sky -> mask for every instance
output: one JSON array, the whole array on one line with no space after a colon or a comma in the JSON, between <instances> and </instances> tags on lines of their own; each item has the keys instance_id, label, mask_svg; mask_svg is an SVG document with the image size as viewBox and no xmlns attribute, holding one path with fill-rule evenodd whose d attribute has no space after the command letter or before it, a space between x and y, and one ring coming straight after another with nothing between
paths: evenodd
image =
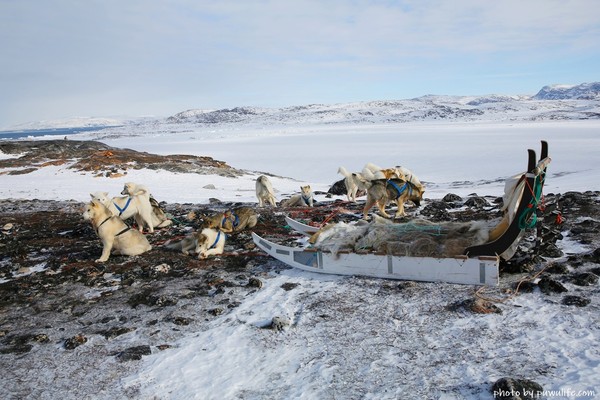
<instances>
[{"instance_id":1,"label":"sky","mask_svg":"<svg viewBox=\"0 0 600 400\"><path fill-rule=\"evenodd\" d=\"M386 1L382 0L305 0L283 1L260 0L228 1L179 0L167 1L142 0L0 0L0 130L29 122L76 117L112 117L169 116L188 109L214 109L241 106L278 107L316 103L342 103L360 101L412 98L428 94L453 95L534 94L547 84L576 84L600 80L600 3L596 0L461 0L453 1L431 0Z\"/></svg>"}]
</instances>

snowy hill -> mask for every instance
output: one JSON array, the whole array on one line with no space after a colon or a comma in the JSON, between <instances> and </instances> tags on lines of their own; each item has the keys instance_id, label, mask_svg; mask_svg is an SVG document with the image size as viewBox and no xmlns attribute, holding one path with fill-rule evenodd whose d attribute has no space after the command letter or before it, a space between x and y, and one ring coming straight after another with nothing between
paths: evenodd
<instances>
[{"instance_id":1,"label":"snowy hill","mask_svg":"<svg viewBox=\"0 0 600 400\"><path fill-rule=\"evenodd\" d=\"M543 87L533 98L537 100L600 100L600 82L594 82L592 83L583 83L579 85L552 85Z\"/></svg>"},{"instance_id":2,"label":"snowy hill","mask_svg":"<svg viewBox=\"0 0 600 400\"><path fill-rule=\"evenodd\" d=\"M313 125L332 124L375 124L452 121L521 121L600 119L600 82L576 85L561 85L545 86L535 96L511 95L461 96L427 95L412 99L370 101L334 104L313 104L274 108L243 106L215 110L201 109L189 109L166 118L149 117L126 119L84 117L29 123L13 127L14 130L20 130L91 127L120 127L104 132L109 138L126 134L146 132L150 126L153 131L161 131L160 126L164 126L164 131L187 129L190 125L210 127L221 126L285 126L301 124ZM121 129L124 125L128 129Z\"/></svg>"},{"instance_id":3,"label":"snowy hill","mask_svg":"<svg viewBox=\"0 0 600 400\"><path fill-rule=\"evenodd\" d=\"M387 123L400 123L424 121L454 120L469 121L524 121L568 119L595 119L600 117L600 83L568 87L547 86L534 97L497 95L479 96L444 96L428 95L413 99L332 104L316 104L279 108L238 107L229 109L211 110L187 110L167 118L165 122L175 124L198 124L202 125L233 124L285 125L290 124L325 124L348 123L358 124Z\"/></svg>"}]
</instances>

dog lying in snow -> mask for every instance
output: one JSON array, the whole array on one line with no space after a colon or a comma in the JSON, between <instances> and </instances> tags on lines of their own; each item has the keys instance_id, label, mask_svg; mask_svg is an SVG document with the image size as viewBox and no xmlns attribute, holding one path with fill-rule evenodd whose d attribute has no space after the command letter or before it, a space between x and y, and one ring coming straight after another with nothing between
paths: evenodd
<instances>
[{"instance_id":1,"label":"dog lying in snow","mask_svg":"<svg viewBox=\"0 0 600 400\"><path fill-rule=\"evenodd\" d=\"M221 213L210 215L206 215L202 217L203 222L201 226L208 228L220 229L221 231L226 233L239 232L246 228L251 228L255 227L258 221L258 215L251 207L239 207L232 210L228 210L221 214Z\"/></svg>"},{"instance_id":2,"label":"dog lying in snow","mask_svg":"<svg viewBox=\"0 0 600 400\"><path fill-rule=\"evenodd\" d=\"M152 248L145 236L139 232L130 228L118 217L113 215L108 208L98 201L92 200L85 208L83 215L84 219L90 221L103 245L101 257L95 262L103 262L107 261L111 253L133 256L138 255L150 250Z\"/></svg>"},{"instance_id":3,"label":"dog lying in snow","mask_svg":"<svg viewBox=\"0 0 600 400\"><path fill-rule=\"evenodd\" d=\"M276 199L274 193L273 187L269 179L266 176L262 175L257 178L255 186L256 186L256 196L258 200L260 208L262 207L267 203L274 207L276 206Z\"/></svg>"},{"instance_id":4,"label":"dog lying in snow","mask_svg":"<svg viewBox=\"0 0 600 400\"><path fill-rule=\"evenodd\" d=\"M294 207L298 206L303 207L313 207L314 203L314 195L311 189L310 185L300 186L301 193L293 196L289 199L283 201L281 204L282 207Z\"/></svg>"},{"instance_id":5,"label":"dog lying in snow","mask_svg":"<svg viewBox=\"0 0 600 400\"><path fill-rule=\"evenodd\" d=\"M205 228L200 232L195 232L187 236L181 241L165 244L166 248L182 251L183 254L189 254L192 250L197 254L199 259L204 259L211 255L218 255L223 253L226 239L226 234L217 229Z\"/></svg>"}]
</instances>

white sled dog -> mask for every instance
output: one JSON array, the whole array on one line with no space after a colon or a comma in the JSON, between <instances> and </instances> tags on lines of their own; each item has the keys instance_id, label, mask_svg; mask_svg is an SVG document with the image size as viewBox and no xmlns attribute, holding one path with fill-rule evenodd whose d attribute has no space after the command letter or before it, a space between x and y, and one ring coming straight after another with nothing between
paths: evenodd
<instances>
[{"instance_id":1,"label":"white sled dog","mask_svg":"<svg viewBox=\"0 0 600 400\"><path fill-rule=\"evenodd\" d=\"M108 192L99 192L90 193L92 200L97 200L103 204L115 215L124 220L137 215L136 205L131 197L127 196L109 198ZM172 221L168 219L158 203L154 198L150 197L150 202L152 210L151 216L152 226L155 228L163 228L172 225ZM136 223L141 226L140 221L136 218Z\"/></svg>"},{"instance_id":2,"label":"white sled dog","mask_svg":"<svg viewBox=\"0 0 600 400\"><path fill-rule=\"evenodd\" d=\"M126 197L114 197L109 200L107 192L96 192L90 194L91 198L102 203L115 215L125 220L133 216L141 233L146 225L150 233L154 233L154 226L161 225L165 222L162 221L157 224L153 223L158 221L158 217L156 221L152 218L153 208L150 199L150 194L148 190L145 186L132 183L126 183L121 194ZM171 224L167 223L164 226Z\"/></svg>"},{"instance_id":3,"label":"white sled dog","mask_svg":"<svg viewBox=\"0 0 600 400\"><path fill-rule=\"evenodd\" d=\"M262 207L267 203L274 207L276 206L276 200L271 182L266 176L262 175L257 178L256 183L256 194L260 207Z\"/></svg>"},{"instance_id":4,"label":"white sled dog","mask_svg":"<svg viewBox=\"0 0 600 400\"><path fill-rule=\"evenodd\" d=\"M293 207L297 206L304 207L313 207L314 203L314 195L311 189L310 185L300 187L302 193L291 196L293 197L284 201L281 204L282 207Z\"/></svg>"},{"instance_id":5,"label":"white sled dog","mask_svg":"<svg viewBox=\"0 0 600 400\"><path fill-rule=\"evenodd\" d=\"M205 228L200 232L195 232L187 236L183 240L176 242L166 244L165 247L176 250L180 250L184 254L188 255L192 249L197 253L199 259L204 259L211 255L218 255L223 253L226 239L226 234L217 229Z\"/></svg>"},{"instance_id":6,"label":"white sled dog","mask_svg":"<svg viewBox=\"0 0 600 400\"><path fill-rule=\"evenodd\" d=\"M344 181L346 188L348 201L356 202L357 194L359 190L366 190L369 185L369 179L366 178L363 173L350 173L344 166L340 166L337 172L345 177Z\"/></svg>"},{"instance_id":7,"label":"white sled dog","mask_svg":"<svg viewBox=\"0 0 600 400\"><path fill-rule=\"evenodd\" d=\"M84 219L90 221L103 245L101 257L94 261L99 262L103 262L107 261L111 253L133 256L138 255L150 250L152 248L145 236L139 232L130 228L119 218L111 213L104 205L97 201L92 200L85 208L83 215Z\"/></svg>"}]
</instances>

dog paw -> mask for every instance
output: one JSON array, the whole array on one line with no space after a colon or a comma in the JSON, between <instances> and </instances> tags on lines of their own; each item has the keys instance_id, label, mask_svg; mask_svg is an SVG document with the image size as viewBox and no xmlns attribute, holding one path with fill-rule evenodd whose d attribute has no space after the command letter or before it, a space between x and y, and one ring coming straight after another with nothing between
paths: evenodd
<instances>
[{"instance_id":1,"label":"dog paw","mask_svg":"<svg viewBox=\"0 0 600 400\"><path fill-rule=\"evenodd\" d=\"M101 259L96 259L95 262L98 263L103 263L107 261L107 259L103 259L99 258Z\"/></svg>"}]
</instances>

